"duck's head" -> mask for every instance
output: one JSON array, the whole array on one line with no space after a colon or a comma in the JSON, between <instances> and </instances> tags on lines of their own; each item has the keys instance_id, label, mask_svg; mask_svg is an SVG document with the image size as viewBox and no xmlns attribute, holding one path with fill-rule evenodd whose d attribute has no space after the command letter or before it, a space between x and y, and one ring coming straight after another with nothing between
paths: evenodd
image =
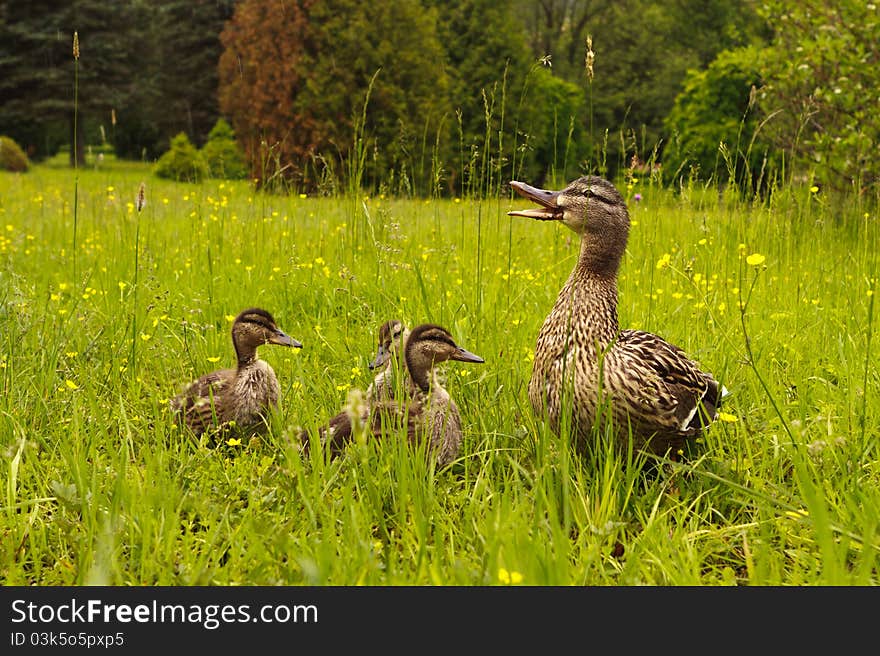
<instances>
[{"instance_id":1,"label":"duck's head","mask_svg":"<svg viewBox=\"0 0 880 656\"><path fill-rule=\"evenodd\" d=\"M560 221L576 233L600 244L605 250L621 254L626 246L630 221L625 201L614 185L603 178L596 176L583 176L571 182L563 190L551 191L537 188L518 181L509 182L514 190L522 196L538 204L540 208L511 211L507 214L513 216L520 216L547 221Z\"/></svg>"},{"instance_id":2,"label":"duck's head","mask_svg":"<svg viewBox=\"0 0 880 656\"><path fill-rule=\"evenodd\" d=\"M383 323L380 327L377 353L375 357L368 365L371 370L379 368L386 364L394 354L400 352L402 342L405 338L406 329L402 322L398 320L390 320Z\"/></svg>"},{"instance_id":3,"label":"duck's head","mask_svg":"<svg viewBox=\"0 0 880 656\"><path fill-rule=\"evenodd\" d=\"M301 348L302 344L279 329L274 319L270 313L260 308L249 308L244 310L235 318L232 328L232 337L240 361L243 355L254 353L257 347L266 344L273 344L297 348Z\"/></svg>"},{"instance_id":4,"label":"duck's head","mask_svg":"<svg viewBox=\"0 0 880 656\"><path fill-rule=\"evenodd\" d=\"M448 330L435 324L422 324L413 329L406 340L405 351L405 359L412 378L423 390L428 388L428 372L436 364L450 360L471 363L484 363L483 358L457 345Z\"/></svg>"}]
</instances>

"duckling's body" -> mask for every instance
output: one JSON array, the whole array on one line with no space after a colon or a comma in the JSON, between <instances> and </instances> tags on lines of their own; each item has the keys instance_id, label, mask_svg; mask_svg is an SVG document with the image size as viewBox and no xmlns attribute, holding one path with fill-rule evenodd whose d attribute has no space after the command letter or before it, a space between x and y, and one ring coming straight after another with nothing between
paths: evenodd
<instances>
[{"instance_id":1,"label":"duckling's body","mask_svg":"<svg viewBox=\"0 0 880 656\"><path fill-rule=\"evenodd\" d=\"M580 257L539 332L529 390L530 403L537 414L547 417L554 432L559 433L566 419L580 449L590 446L595 425L612 426L618 446L624 450L632 438L633 448L661 455L679 450L688 438L694 438L716 418L723 388L680 349L654 334L633 330L619 330L617 311L617 273L628 239L629 217L623 198L609 181L593 176L579 178L559 193L543 190L518 182L510 183L518 192L543 207L508 213L537 219L561 221L581 236Z\"/></svg>"},{"instance_id":2,"label":"duckling's body","mask_svg":"<svg viewBox=\"0 0 880 656\"><path fill-rule=\"evenodd\" d=\"M268 363L257 356L257 347L263 344L273 344L301 348L302 344L288 336L278 328L272 315L260 308L250 308L241 312L232 323L232 339L237 357L237 366L233 369L221 369L202 376L190 384L170 402L172 411L179 414L187 426L198 436L211 427L228 427L233 425L243 431L263 430L268 411L278 406L280 387L273 369Z\"/></svg>"}]
</instances>

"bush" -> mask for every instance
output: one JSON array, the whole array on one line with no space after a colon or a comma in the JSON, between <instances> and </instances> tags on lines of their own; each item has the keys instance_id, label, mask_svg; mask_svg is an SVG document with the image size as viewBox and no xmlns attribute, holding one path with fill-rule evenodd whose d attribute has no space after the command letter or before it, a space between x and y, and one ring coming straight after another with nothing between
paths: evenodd
<instances>
[{"instance_id":1,"label":"bush","mask_svg":"<svg viewBox=\"0 0 880 656\"><path fill-rule=\"evenodd\" d=\"M876 3L852 0L829 3L806 3L793 0L770 0L761 3L761 14L780 26L761 63L766 82L759 99L759 105L768 117L767 132L775 146L786 153L786 174L817 181L839 190L880 191L880 171L877 166L878 144L880 140L880 114L877 110L877 91L880 86L880 68L877 64L877 45L880 41L880 26Z\"/></svg>"},{"instance_id":2,"label":"bush","mask_svg":"<svg viewBox=\"0 0 880 656\"><path fill-rule=\"evenodd\" d=\"M208 173L212 178L241 179L247 177L248 171L245 161L244 153L236 141L233 129L226 120L220 118L209 133L208 140L201 150L202 157L208 168Z\"/></svg>"},{"instance_id":3,"label":"bush","mask_svg":"<svg viewBox=\"0 0 880 656\"><path fill-rule=\"evenodd\" d=\"M5 136L0 136L0 170L4 170L16 172L23 172L28 170L29 166L29 162L25 153L13 139Z\"/></svg>"},{"instance_id":4,"label":"bush","mask_svg":"<svg viewBox=\"0 0 880 656\"><path fill-rule=\"evenodd\" d=\"M154 171L157 176L179 181L198 182L208 175L208 170L203 158L185 133L181 132L172 139L169 150L160 157Z\"/></svg>"},{"instance_id":5,"label":"bush","mask_svg":"<svg viewBox=\"0 0 880 656\"><path fill-rule=\"evenodd\" d=\"M760 51L755 48L744 48L723 52L703 71L689 71L682 90L676 98L673 109L665 120L665 127L671 136L662 154L663 169L670 181L677 181L680 177L723 182L732 180L741 185L766 184L773 162L768 162L770 147L759 131L759 118L754 106L755 93L763 86L759 71Z\"/></svg>"}]
</instances>

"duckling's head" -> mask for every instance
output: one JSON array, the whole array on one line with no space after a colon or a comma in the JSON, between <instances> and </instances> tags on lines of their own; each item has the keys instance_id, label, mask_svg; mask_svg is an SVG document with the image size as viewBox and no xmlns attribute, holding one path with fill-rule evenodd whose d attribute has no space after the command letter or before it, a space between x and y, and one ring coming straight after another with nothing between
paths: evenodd
<instances>
[{"instance_id":1,"label":"duckling's head","mask_svg":"<svg viewBox=\"0 0 880 656\"><path fill-rule=\"evenodd\" d=\"M407 366L413 379L422 389L426 389L428 385L427 376L429 370L436 364L449 360L472 363L484 363L483 358L457 345L448 331L443 327L433 324L423 324L414 328L406 340L405 355Z\"/></svg>"},{"instance_id":2,"label":"duckling's head","mask_svg":"<svg viewBox=\"0 0 880 656\"><path fill-rule=\"evenodd\" d=\"M603 178L596 176L583 176L573 181L560 191L543 190L518 181L511 181L511 185L516 192L541 206L540 208L507 212L512 216L522 216L539 220L560 221L583 238L589 239L595 251L603 253L606 257L619 259L626 247L630 222L625 201L614 185Z\"/></svg>"},{"instance_id":3,"label":"duckling's head","mask_svg":"<svg viewBox=\"0 0 880 656\"><path fill-rule=\"evenodd\" d=\"M256 348L264 344L273 344L297 348L301 348L302 344L288 335L278 328L274 319L270 313L260 308L249 308L244 310L235 318L232 328L232 338L235 346L239 361L252 359L255 355Z\"/></svg>"},{"instance_id":4,"label":"duckling's head","mask_svg":"<svg viewBox=\"0 0 880 656\"><path fill-rule=\"evenodd\" d=\"M405 336L406 329L402 322L398 320L390 320L383 323L380 327L379 332L378 349L374 360L369 363L369 367L371 370L379 368L386 364L394 354L400 351L401 344Z\"/></svg>"}]
</instances>

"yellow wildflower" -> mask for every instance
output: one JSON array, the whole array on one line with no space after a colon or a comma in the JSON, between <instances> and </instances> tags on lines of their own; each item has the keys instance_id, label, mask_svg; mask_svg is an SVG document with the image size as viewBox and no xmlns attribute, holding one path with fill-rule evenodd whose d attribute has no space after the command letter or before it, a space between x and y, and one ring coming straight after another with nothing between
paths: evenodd
<instances>
[{"instance_id":1,"label":"yellow wildflower","mask_svg":"<svg viewBox=\"0 0 880 656\"><path fill-rule=\"evenodd\" d=\"M509 571L504 567L498 569L498 578L499 582L505 585L515 585L521 583L523 579L522 574L516 571Z\"/></svg>"},{"instance_id":2,"label":"yellow wildflower","mask_svg":"<svg viewBox=\"0 0 880 656\"><path fill-rule=\"evenodd\" d=\"M747 264L751 266L759 266L765 262L766 258L764 255L757 253L753 253L746 258Z\"/></svg>"}]
</instances>

